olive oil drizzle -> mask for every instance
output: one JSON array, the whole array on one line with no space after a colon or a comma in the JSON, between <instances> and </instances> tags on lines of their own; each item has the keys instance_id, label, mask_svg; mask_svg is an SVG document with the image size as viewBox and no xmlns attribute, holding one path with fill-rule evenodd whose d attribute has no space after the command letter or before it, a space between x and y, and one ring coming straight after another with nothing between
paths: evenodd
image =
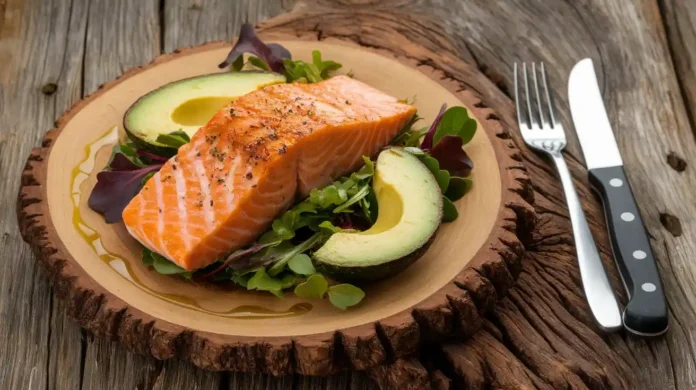
<instances>
[{"instance_id":1,"label":"olive oil drizzle","mask_svg":"<svg viewBox=\"0 0 696 390\"><path fill-rule=\"evenodd\" d=\"M278 311L254 305L242 305L226 311L211 311L200 306L195 299L180 295L157 292L142 283L130 269L130 265L120 257L104 248L100 234L86 223L81 214L80 205L82 194L80 190L81 186L95 168L95 160L98 151L105 146L116 144L119 140L118 126L113 126L95 141L84 147L85 157L73 168L70 186L73 205L73 225L76 230L102 261L124 278L146 293L173 304L209 314L231 318L244 319L263 319L289 317L305 314L312 309L312 305L307 303L298 303L285 310Z\"/></svg>"}]
</instances>

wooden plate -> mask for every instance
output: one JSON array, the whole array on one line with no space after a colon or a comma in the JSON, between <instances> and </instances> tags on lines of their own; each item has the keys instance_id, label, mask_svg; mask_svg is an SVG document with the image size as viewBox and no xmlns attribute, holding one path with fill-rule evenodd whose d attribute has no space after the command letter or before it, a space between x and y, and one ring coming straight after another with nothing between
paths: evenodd
<instances>
[{"instance_id":1,"label":"wooden plate","mask_svg":"<svg viewBox=\"0 0 696 390\"><path fill-rule=\"evenodd\" d=\"M230 49L227 43L212 43L162 56L143 68L131 70L73 107L58 121L58 128L47 133L41 147L33 150L23 176L17 209L22 232L55 283L57 295L67 300L70 312L87 330L118 340L134 350L161 358L184 357L207 369L258 370L274 373L325 374L346 367L365 369L414 352L420 342L453 335L466 336L480 326L482 312L514 282L523 248L515 234L519 216L531 221L529 208L519 195L527 182L495 116L472 94L451 83L439 82L440 75L423 73L398 58L364 48L335 41L277 41L287 47L296 58L311 59L311 50L320 49L324 57L343 63L345 72L352 69L356 78L393 95L405 98L415 96L420 115L430 124L442 103L467 106L480 122L480 131L466 149L475 163L473 191L456 203L461 216L453 223L443 226L428 252L411 267L391 279L366 287L367 298L357 307L342 313L326 302L309 302L288 294L283 301L266 294L243 291L228 291L212 286L160 275L140 264L140 247L125 231L122 225L106 225L101 216L87 208L87 197L94 184L96 172L105 165L127 108L140 96L164 84L187 77L220 71L216 67Z\"/></svg>"}]
</instances>

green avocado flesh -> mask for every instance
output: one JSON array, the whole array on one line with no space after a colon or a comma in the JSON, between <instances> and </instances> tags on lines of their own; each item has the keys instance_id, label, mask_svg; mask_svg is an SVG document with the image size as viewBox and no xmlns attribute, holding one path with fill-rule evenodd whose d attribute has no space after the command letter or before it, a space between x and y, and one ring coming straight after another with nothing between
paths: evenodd
<instances>
[{"instance_id":1,"label":"green avocado flesh","mask_svg":"<svg viewBox=\"0 0 696 390\"><path fill-rule=\"evenodd\" d=\"M134 103L127 112L124 118L124 127L131 138L138 143L156 148L160 148L166 146L157 142L158 135L168 134L181 129L192 137L198 129L206 124L219 110L239 97L268 85L285 82L285 77L277 73L265 72L226 72L199 76L178 81L167 84L147 94Z\"/></svg>"},{"instance_id":2,"label":"green avocado flesh","mask_svg":"<svg viewBox=\"0 0 696 390\"><path fill-rule=\"evenodd\" d=\"M379 214L376 223L368 230L356 233L341 232L333 234L325 244L314 253L313 257L322 271L340 280L353 281L364 281L375 280L390 276L404 269L424 253L437 230L442 218L442 195L436 180L426 167L413 155L399 148L391 148L384 151L378 156L373 184L378 204Z\"/></svg>"}]
</instances>

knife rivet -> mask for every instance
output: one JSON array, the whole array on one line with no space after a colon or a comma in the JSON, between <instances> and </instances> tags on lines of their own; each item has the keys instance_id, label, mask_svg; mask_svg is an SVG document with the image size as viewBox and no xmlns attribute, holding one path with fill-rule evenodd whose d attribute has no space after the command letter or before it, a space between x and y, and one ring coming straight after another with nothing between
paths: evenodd
<instances>
[{"instance_id":1,"label":"knife rivet","mask_svg":"<svg viewBox=\"0 0 696 390\"><path fill-rule=\"evenodd\" d=\"M654 284L650 283L645 283L640 287L646 292L653 292L656 290L656 286Z\"/></svg>"},{"instance_id":2,"label":"knife rivet","mask_svg":"<svg viewBox=\"0 0 696 390\"><path fill-rule=\"evenodd\" d=\"M633 252L633 257L638 260L646 259L647 255L644 251L640 250L637 250Z\"/></svg>"},{"instance_id":3,"label":"knife rivet","mask_svg":"<svg viewBox=\"0 0 696 390\"><path fill-rule=\"evenodd\" d=\"M632 213L628 212L625 212L621 214L621 219L627 222L630 222L634 220L635 218L635 217Z\"/></svg>"},{"instance_id":4,"label":"knife rivet","mask_svg":"<svg viewBox=\"0 0 696 390\"><path fill-rule=\"evenodd\" d=\"M623 185L623 181L622 180L617 178L614 178L610 180L609 184L613 187L620 187Z\"/></svg>"}]
</instances>

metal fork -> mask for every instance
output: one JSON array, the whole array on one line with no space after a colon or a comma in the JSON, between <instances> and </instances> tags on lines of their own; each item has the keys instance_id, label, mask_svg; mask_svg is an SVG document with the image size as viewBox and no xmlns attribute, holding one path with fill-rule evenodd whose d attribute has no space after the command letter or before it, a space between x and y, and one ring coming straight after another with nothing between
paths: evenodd
<instances>
[{"instance_id":1,"label":"metal fork","mask_svg":"<svg viewBox=\"0 0 696 390\"><path fill-rule=\"evenodd\" d=\"M611 287L585 216L562 152L566 145L566 137L562 125L554 113L556 110L547 84L545 68L542 62L540 69L544 102L539 90L536 64L532 63L532 72L533 96L531 96L526 62L522 66L522 81L525 99L520 99L518 76L518 63L514 64L515 100L519 125L523 139L528 146L551 157L559 173L568 206L582 281L586 297L593 315L599 327L605 331L615 331L622 327L621 316L616 298Z\"/></svg>"}]
</instances>

